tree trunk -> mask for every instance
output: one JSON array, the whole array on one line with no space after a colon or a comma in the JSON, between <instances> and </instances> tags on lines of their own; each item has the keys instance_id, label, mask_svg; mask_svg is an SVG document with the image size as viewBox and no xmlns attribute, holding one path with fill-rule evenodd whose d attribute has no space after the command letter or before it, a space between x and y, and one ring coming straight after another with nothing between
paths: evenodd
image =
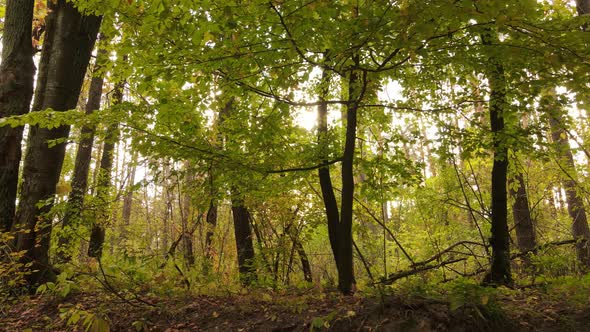
<instances>
[{"instance_id":1,"label":"tree trunk","mask_svg":"<svg viewBox=\"0 0 590 332\"><path fill-rule=\"evenodd\" d=\"M295 244L302 266L305 281L309 282L313 282L312 272L310 263L303 246L299 240Z\"/></svg>"},{"instance_id":2,"label":"tree trunk","mask_svg":"<svg viewBox=\"0 0 590 332\"><path fill-rule=\"evenodd\" d=\"M505 114L507 105L506 96L506 84L503 66L494 58L490 58L487 76L489 81L490 93L489 109L491 129L493 137L493 161L491 185L491 234L490 243L492 251L491 269L484 279L484 283L510 285L512 281L510 266L510 238L507 220L507 190L508 148L505 142ZM491 31L488 35L482 35L483 45L491 45Z\"/></svg>"},{"instance_id":3,"label":"tree trunk","mask_svg":"<svg viewBox=\"0 0 590 332\"><path fill-rule=\"evenodd\" d=\"M570 147L566 130L564 129L563 112L555 98L554 91L549 94L542 97L541 106L546 108L549 118L552 139L556 147L559 158L558 162L567 173L565 178L562 182L566 193L567 209L572 221L572 231L574 238L579 240L576 245L577 258L585 268L590 268L590 229L588 225L587 217L582 197L577 193L577 173L572 152Z\"/></svg>"},{"instance_id":4,"label":"tree trunk","mask_svg":"<svg viewBox=\"0 0 590 332\"><path fill-rule=\"evenodd\" d=\"M237 252L240 280L243 285L251 285L256 279L256 269L254 265L254 258L255 258L250 221L250 215L248 209L244 205L243 197L242 199L234 188L232 195L232 211Z\"/></svg>"},{"instance_id":5,"label":"tree trunk","mask_svg":"<svg viewBox=\"0 0 590 332\"><path fill-rule=\"evenodd\" d=\"M96 196L98 205L96 208L97 212L92 224L91 232L88 250L88 256L100 259L102 255L106 231L105 226L109 224L111 213L110 209L111 203L111 180L113 168L113 161L116 144L119 138L119 127L117 122L108 126L104 142L97 183ZM118 83L115 87L113 94L112 101L113 105L119 104L122 100L123 96L123 83Z\"/></svg>"},{"instance_id":6,"label":"tree trunk","mask_svg":"<svg viewBox=\"0 0 590 332\"><path fill-rule=\"evenodd\" d=\"M218 207L215 203L215 199L211 197L210 201L210 205L207 212L206 219L207 225L207 229L205 239L205 260L203 264L203 271L206 276L208 274L213 262L213 240L214 230L216 226L217 222Z\"/></svg>"},{"instance_id":7,"label":"tree trunk","mask_svg":"<svg viewBox=\"0 0 590 332\"><path fill-rule=\"evenodd\" d=\"M84 198L87 188L89 169L92 156L92 149L94 142L95 126L83 126L81 129L81 137L78 145L73 175L72 182L72 190L69 195L64 216L62 222L62 230L59 235L57 256L59 261L65 262L71 260L72 255L70 247L74 238L73 234L77 231L79 225L84 202ZM94 76L91 81L86 107L86 116L99 109L101 100L104 78L101 74L100 76ZM94 70L94 74L96 74L99 64L97 59ZM104 51L99 51L99 54L107 55Z\"/></svg>"},{"instance_id":8,"label":"tree trunk","mask_svg":"<svg viewBox=\"0 0 590 332\"><path fill-rule=\"evenodd\" d=\"M516 175L510 188L510 194L514 200L512 207L513 216L515 227L518 248L521 253L526 253L534 251L537 245L535 230L530 211L527 193L522 172L518 172ZM518 187L514 189L514 183Z\"/></svg>"},{"instance_id":9,"label":"tree trunk","mask_svg":"<svg viewBox=\"0 0 590 332\"><path fill-rule=\"evenodd\" d=\"M577 10L579 16L590 13L590 1L588 0L576 0Z\"/></svg>"},{"instance_id":10,"label":"tree trunk","mask_svg":"<svg viewBox=\"0 0 590 332\"><path fill-rule=\"evenodd\" d=\"M326 213L330 245L334 256L337 269L339 269L339 256L338 243L339 239L338 232L340 215L337 200L335 196L329 168L329 166L325 166L318 169L318 173L321 190ZM327 122L328 106L326 102L328 95L330 80L326 69L323 69L320 86L320 90L318 110L318 139L319 151L322 163L328 163L327 151L328 149L328 131Z\"/></svg>"},{"instance_id":11,"label":"tree trunk","mask_svg":"<svg viewBox=\"0 0 590 332\"><path fill-rule=\"evenodd\" d=\"M340 262L338 272L338 288L344 294L349 294L353 291L354 283L352 231L353 210L354 198L354 156L356 141L357 118L358 104L362 96L361 86L362 82L357 72L351 71L348 84L348 102L346 108L346 128L345 143L342 164L342 190L340 222L338 234L338 247ZM355 62L358 66L359 61L359 57L355 56Z\"/></svg>"},{"instance_id":12,"label":"tree trunk","mask_svg":"<svg viewBox=\"0 0 590 332\"><path fill-rule=\"evenodd\" d=\"M129 168L128 172L129 172L128 182L126 186L126 190L125 195L123 199L122 216L122 223L120 229L120 238L118 242L123 243L127 240L128 232L128 228L130 224L132 209L133 201L133 197L134 193L133 188L135 184L136 171L137 167L137 160L138 156L137 151L133 151ZM166 238L164 248L168 247Z\"/></svg>"},{"instance_id":13,"label":"tree trunk","mask_svg":"<svg viewBox=\"0 0 590 332\"><path fill-rule=\"evenodd\" d=\"M26 251L21 261L25 263L32 263L30 268L33 272L26 278L30 285L42 282L49 270L49 248L52 220L49 214L65 153L65 142L69 133L69 126L61 126L54 129L41 128L33 125L30 130L23 170L23 181L19 199L19 205L13 229L19 232L16 239L16 251ZM48 2L49 12L47 23L47 32L42 55L33 112L50 108L56 111L66 111L76 107L82 83L102 18L95 16L82 16L69 1L61 0L54 2ZM48 144L52 140L60 141Z\"/></svg>"},{"instance_id":14,"label":"tree trunk","mask_svg":"<svg viewBox=\"0 0 590 332\"><path fill-rule=\"evenodd\" d=\"M192 232L188 232L188 225L192 223L192 219L191 196L189 190L190 185L194 179L191 172L190 162L185 162L185 167L186 175L185 182L185 188L182 199L182 208L181 206L182 216L181 223L183 235L183 254L186 265L190 267L194 266L195 260L193 249ZM179 194L180 196L180 189Z\"/></svg>"},{"instance_id":15,"label":"tree trunk","mask_svg":"<svg viewBox=\"0 0 590 332\"><path fill-rule=\"evenodd\" d=\"M111 176L113 165L113 159L116 142L118 135L118 124L112 124L107 130L101 160L96 193L97 203L95 219L92 223L91 233L89 242L88 253L89 257L101 258L105 237L105 227L108 223L110 218L111 192Z\"/></svg>"},{"instance_id":16,"label":"tree trunk","mask_svg":"<svg viewBox=\"0 0 590 332\"><path fill-rule=\"evenodd\" d=\"M34 0L8 0L6 6L6 14L4 22L2 53L2 58L0 66L0 118L25 114L29 111L33 92L33 84L35 69L33 61L32 32L32 25ZM8 126L1 126L0 131L0 232L10 230L14 219L17 189L23 127L12 128Z\"/></svg>"}]
</instances>

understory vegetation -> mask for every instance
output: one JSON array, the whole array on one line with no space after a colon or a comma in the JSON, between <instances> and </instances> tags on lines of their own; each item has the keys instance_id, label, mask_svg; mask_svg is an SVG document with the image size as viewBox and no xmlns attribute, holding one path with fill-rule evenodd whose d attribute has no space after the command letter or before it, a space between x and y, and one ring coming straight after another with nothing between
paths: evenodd
<instances>
[{"instance_id":1,"label":"understory vegetation","mask_svg":"<svg viewBox=\"0 0 590 332\"><path fill-rule=\"evenodd\" d=\"M586 209L590 201L590 98L590 0L493 0L225 0L0 0L1 61L0 66L0 331L198 331L203 330L320 331L477 331L585 331L590 325L590 231Z\"/></svg>"}]
</instances>

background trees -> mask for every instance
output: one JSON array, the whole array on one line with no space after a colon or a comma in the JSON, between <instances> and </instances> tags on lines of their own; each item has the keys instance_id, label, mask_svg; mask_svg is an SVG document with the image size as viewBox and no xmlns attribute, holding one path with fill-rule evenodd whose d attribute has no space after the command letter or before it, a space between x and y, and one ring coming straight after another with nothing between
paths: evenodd
<instances>
[{"instance_id":1,"label":"background trees","mask_svg":"<svg viewBox=\"0 0 590 332\"><path fill-rule=\"evenodd\" d=\"M575 9L567 4L530 1L505 2L435 1L396 2L372 1L232 1L216 4L205 1L130 1L100 8L94 1L50 2L32 114L3 120L4 126L30 124L15 225L16 250L26 250L25 258L41 272L52 264L65 269L94 256L108 266L133 266L144 260L180 278L186 287L212 280L221 285L239 280L248 285L268 282L275 287L296 281L335 283L343 294L351 294L355 287L392 282L404 276L436 268L435 278L446 279L487 273L486 282L511 285L514 253L509 246L514 241L530 266L542 261L538 246L560 240L584 237L582 212L586 197L586 125L588 36L582 32L588 18L574 16ZM87 90L82 83L103 15L102 33L105 37ZM9 1L4 35L21 36L9 29L10 16L20 13ZM72 181L67 205L54 189ZM88 97L86 114L75 109L81 89ZM25 113L29 102L24 99L3 117ZM49 260L49 252L70 252L63 262ZM584 239L577 243L578 260L586 265ZM5 178L16 184L15 157ZM79 145L75 168L70 165L75 149ZM569 247L560 252L566 260L572 257ZM90 128L95 128L100 138L93 143ZM15 197L1 200L8 206L17 203ZM101 146L90 161L91 146ZM2 68L14 65L3 57ZM29 283L42 281L36 275Z\"/></svg>"}]
</instances>

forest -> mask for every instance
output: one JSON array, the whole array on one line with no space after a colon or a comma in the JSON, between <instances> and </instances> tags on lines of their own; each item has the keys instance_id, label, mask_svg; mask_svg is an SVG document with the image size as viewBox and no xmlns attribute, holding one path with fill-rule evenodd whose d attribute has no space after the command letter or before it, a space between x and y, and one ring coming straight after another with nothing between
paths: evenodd
<instances>
[{"instance_id":1,"label":"forest","mask_svg":"<svg viewBox=\"0 0 590 332\"><path fill-rule=\"evenodd\" d=\"M0 331L14 331L590 331L590 326L590 183L590 0L0 0Z\"/></svg>"}]
</instances>

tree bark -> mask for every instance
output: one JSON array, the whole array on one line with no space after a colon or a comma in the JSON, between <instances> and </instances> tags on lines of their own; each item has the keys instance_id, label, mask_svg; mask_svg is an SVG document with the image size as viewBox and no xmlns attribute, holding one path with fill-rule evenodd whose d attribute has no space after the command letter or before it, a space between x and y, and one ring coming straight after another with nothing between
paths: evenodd
<instances>
[{"instance_id":1,"label":"tree bark","mask_svg":"<svg viewBox=\"0 0 590 332\"><path fill-rule=\"evenodd\" d=\"M244 205L244 201L240 194L234 189L232 193L232 213L234 226L234 230L238 260L238 266L241 283L246 286L251 284L257 279L256 274L256 269L254 265L254 260L255 256L250 221L250 215L248 209Z\"/></svg>"},{"instance_id":2,"label":"tree bark","mask_svg":"<svg viewBox=\"0 0 590 332\"><path fill-rule=\"evenodd\" d=\"M209 198L210 202L206 217L207 227L205 238L205 255L203 265L203 271L205 275L207 275L213 263L213 239L215 228L217 227L218 211L218 190L216 182L215 184L216 162L211 161L208 172L208 188L210 197ZM224 145L224 135L221 129L225 120L229 114L233 105L234 99L232 96L219 111L216 127L217 127L217 134L215 135L213 144L217 149L222 150Z\"/></svg>"},{"instance_id":3,"label":"tree bark","mask_svg":"<svg viewBox=\"0 0 590 332\"><path fill-rule=\"evenodd\" d=\"M576 0L576 4L578 15L590 14L590 1L588 0Z\"/></svg>"},{"instance_id":4,"label":"tree bark","mask_svg":"<svg viewBox=\"0 0 590 332\"><path fill-rule=\"evenodd\" d=\"M521 253L528 253L534 251L537 245L535 229L531 215L525 183L522 172L518 172L513 180L517 187L515 190L513 185L510 186L510 193L514 200L512 207L513 216L515 227L518 248Z\"/></svg>"},{"instance_id":5,"label":"tree bark","mask_svg":"<svg viewBox=\"0 0 590 332\"><path fill-rule=\"evenodd\" d=\"M62 231L59 235L58 243L57 260L64 262L70 261L72 256L69 248L74 238L71 234L76 231L79 226L84 203L84 197L87 191L89 168L92 157L92 149L94 142L95 126L82 126L80 141L78 145L73 175L72 182L72 190L69 195L64 216L62 220ZM85 115L89 115L100 108L104 78L102 75L92 77L86 107ZM94 69L95 76L99 66L98 59ZM104 51L99 51L99 58L101 53L106 56Z\"/></svg>"},{"instance_id":6,"label":"tree bark","mask_svg":"<svg viewBox=\"0 0 590 332\"><path fill-rule=\"evenodd\" d=\"M338 232L340 218L338 204L335 194L331 178L329 166L325 166L318 169L318 175L326 214L328 229L330 245L334 256L337 269L340 261L339 256L338 243L339 239ZM318 106L318 138L321 160L322 164L328 162L327 152L328 148L328 131L327 122L328 106L326 102L328 95L330 80L327 72L324 68L322 74L319 99L320 103Z\"/></svg>"},{"instance_id":7,"label":"tree bark","mask_svg":"<svg viewBox=\"0 0 590 332\"><path fill-rule=\"evenodd\" d=\"M116 144L119 139L119 127L118 123L114 123L108 126L105 137L97 182L96 196L98 205L96 208L97 212L95 218L92 223L88 251L88 256L101 259L105 238L105 226L109 224L111 213L110 209L111 203L111 182L113 167L113 161ZM123 83L121 82L116 84L113 94L112 101L113 105L119 104L122 100L123 96Z\"/></svg>"},{"instance_id":8,"label":"tree bark","mask_svg":"<svg viewBox=\"0 0 590 332\"><path fill-rule=\"evenodd\" d=\"M33 92L33 84L35 69L33 61L32 32L32 25L34 0L8 0L6 4L6 14L4 22L3 40L0 70L0 118L25 114L29 111ZM19 168L21 156L21 143L23 131L23 127L12 128L4 125L0 130L0 231L10 231L14 220Z\"/></svg>"},{"instance_id":9,"label":"tree bark","mask_svg":"<svg viewBox=\"0 0 590 332\"><path fill-rule=\"evenodd\" d=\"M301 263L302 265L302 269L304 276L304 280L311 283L313 280L312 274L311 265L308 258L306 254L303 246L300 241L296 241L294 244L296 247L297 252L300 258Z\"/></svg>"},{"instance_id":10,"label":"tree bark","mask_svg":"<svg viewBox=\"0 0 590 332\"><path fill-rule=\"evenodd\" d=\"M217 220L218 208L215 203L215 199L211 197L210 201L210 205L207 212L206 219L207 225L207 229L205 237L205 260L203 264L203 270L205 275L208 274L213 262L213 242L214 230L217 224Z\"/></svg>"},{"instance_id":11,"label":"tree bark","mask_svg":"<svg viewBox=\"0 0 590 332\"><path fill-rule=\"evenodd\" d=\"M191 196L189 190L190 185L194 180L191 169L190 163L187 161L184 168L186 173L185 180L184 189L184 193L182 194L181 219L181 223L183 235L183 254L186 265L190 267L194 266L195 260L193 249L192 233L189 233L188 229L188 225L192 223L192 219ZM179 189L179 195L181 194Z\"/></svg>"},{"instance_id":12,"label":"tree bark","mask_svg":"<svg viewBox=\"0 0 590 332\"><path fill-rule=\"evenodd\" d=\"M587 216L582 198L577 191L577 173L572 152L570 147L567 133L564 127L564 117L563 112L556 100L553 92L542 97L541 106L546 108L549 118L552 139L555 145L559 158L558 162L564 170L568 173L562 182L566 193L567 209L572 221L572 231L574 238L578 240L576 247L577 258L585 268L590 268L590 229L588 225Z\"/></svg>"},{"instance_id":13,"label":"tree bark","mask_svg":"<svg viewBox=\"0 0 590 332\"><path fill-rule=\"evenodd\" d=\"M122 243L126 241L128 236L128 227L129 227L131 218L134 192L133 188L135 184L136 171L137 167L137 160L138 156L137 151L133 151L129 168L128 172L129 172L128 182L126 186L126 191L123 199L122 216L122 223L120 227L120 237L119 242ZM164 242L164 248L168 248L167 241L167 231L164 236L166 237ZM166 225L167 220L163 221Z\"/></svg>"},{"instance_id":14,"label":"tree bark","mask_svg":"<svg viewBox=\"0 0 590 332\"><path fill-rule=\"evenodd\" d=\"M42 282L49 270L49 248L52 217L47 215L51 208L65 153L65 141L69 133L69 126L61 126L54 129L42 128L33 125L30 130L23 170L23 181L19 199L19 204L13 229L18 232L16 239L16 251L26 251L20 262L31 263L30 271L34 271L26 278L30 285ZM82 16L70 2L60 0L56 2L48 1L49 13L47 23L47 33L41 58L40 73L38 77L33 112L50 108L56 111L66 111L76 107L82 83L101 22L101 16ZM55 145L47 143L52 140L58 140Z\"/></svg>"},{"instance_id":15,"label":"tree bark","mask_svg":"<svg viewBox=\"0 0 590 332\"><path fill-rule=\"evenodd\" d=\"M358 104L362 96L362 83L358 72L351 71L348 82L348 101L345 114L346 123L345 142L341 169L342 185L342 194L340 212L338 210L338 205L331 180L328 166L319 168L318 173L327 219L329 238L338 273L338 288L344 294L351 294L355 284L353 264L352 226L354 195L354 156L356 141L357 118ZM321 79L318 112L318 139L322 161L327 162L326 150L327 146L327 105L326 101L329 85L329 76L324 69ZM359 63L359 57L355 55L355 62Z\"/></svg>"},{"instance_id":16,"label":"tree bark","mask_svg":"<svg viewBox=\"0 0 590 332\"><path fill-rule=\"evenodd\" d=\"M358 72L352 70L349 77L348 86L348 102L346 108L346 130L344 150L342 162L342 190L340 222L338 234L339 238L338 245L339 256L340 260L338 272L338 288L344 294L350 294L353 290L355 281L354 277L353 260L352 227L354 196L354 156L356 141L357 118L358 104L362 98L361 79ZM355 63L359 65L359 57L355 56Z\"/></svg>"},{"instance_id":17,"label":"tree bark","mask_svg":"<svg viewBox=\"0 0 590 332\"><path fill-rule=\"evenodd\" d=\"M102 253L105 237L105 225L109 223L111 196L111 174L113 166L113 158L117 138L118 124L113 124L107 130L99 170L98 180L96 193L97 201L96 214L91 226L91 232L88 250L88 256L100 259L102 257Z\"/></svg>"},{"instance_id":18,"label":"tree bark","mask_svg":"<svg viewBox=\"0 0 590 332\"><path fill-rule=\"evenodd\" d=\"M492 250L491 268L484 279L484 283L503 285L511 285L512 279L510 265L510 238L507 220L507 181L508 159L508 147L505 141L505 118L506 108L508 104L506 100L506 80L502 64L496 58L490 57L487 72L487 77L489 81L490 92L489 111L491 130L493 137L493 159L491 186L491 234L490 243ZM483 45L491 45L491 32L487 35L482 35Z\"/></svg>"}]
</instances>

